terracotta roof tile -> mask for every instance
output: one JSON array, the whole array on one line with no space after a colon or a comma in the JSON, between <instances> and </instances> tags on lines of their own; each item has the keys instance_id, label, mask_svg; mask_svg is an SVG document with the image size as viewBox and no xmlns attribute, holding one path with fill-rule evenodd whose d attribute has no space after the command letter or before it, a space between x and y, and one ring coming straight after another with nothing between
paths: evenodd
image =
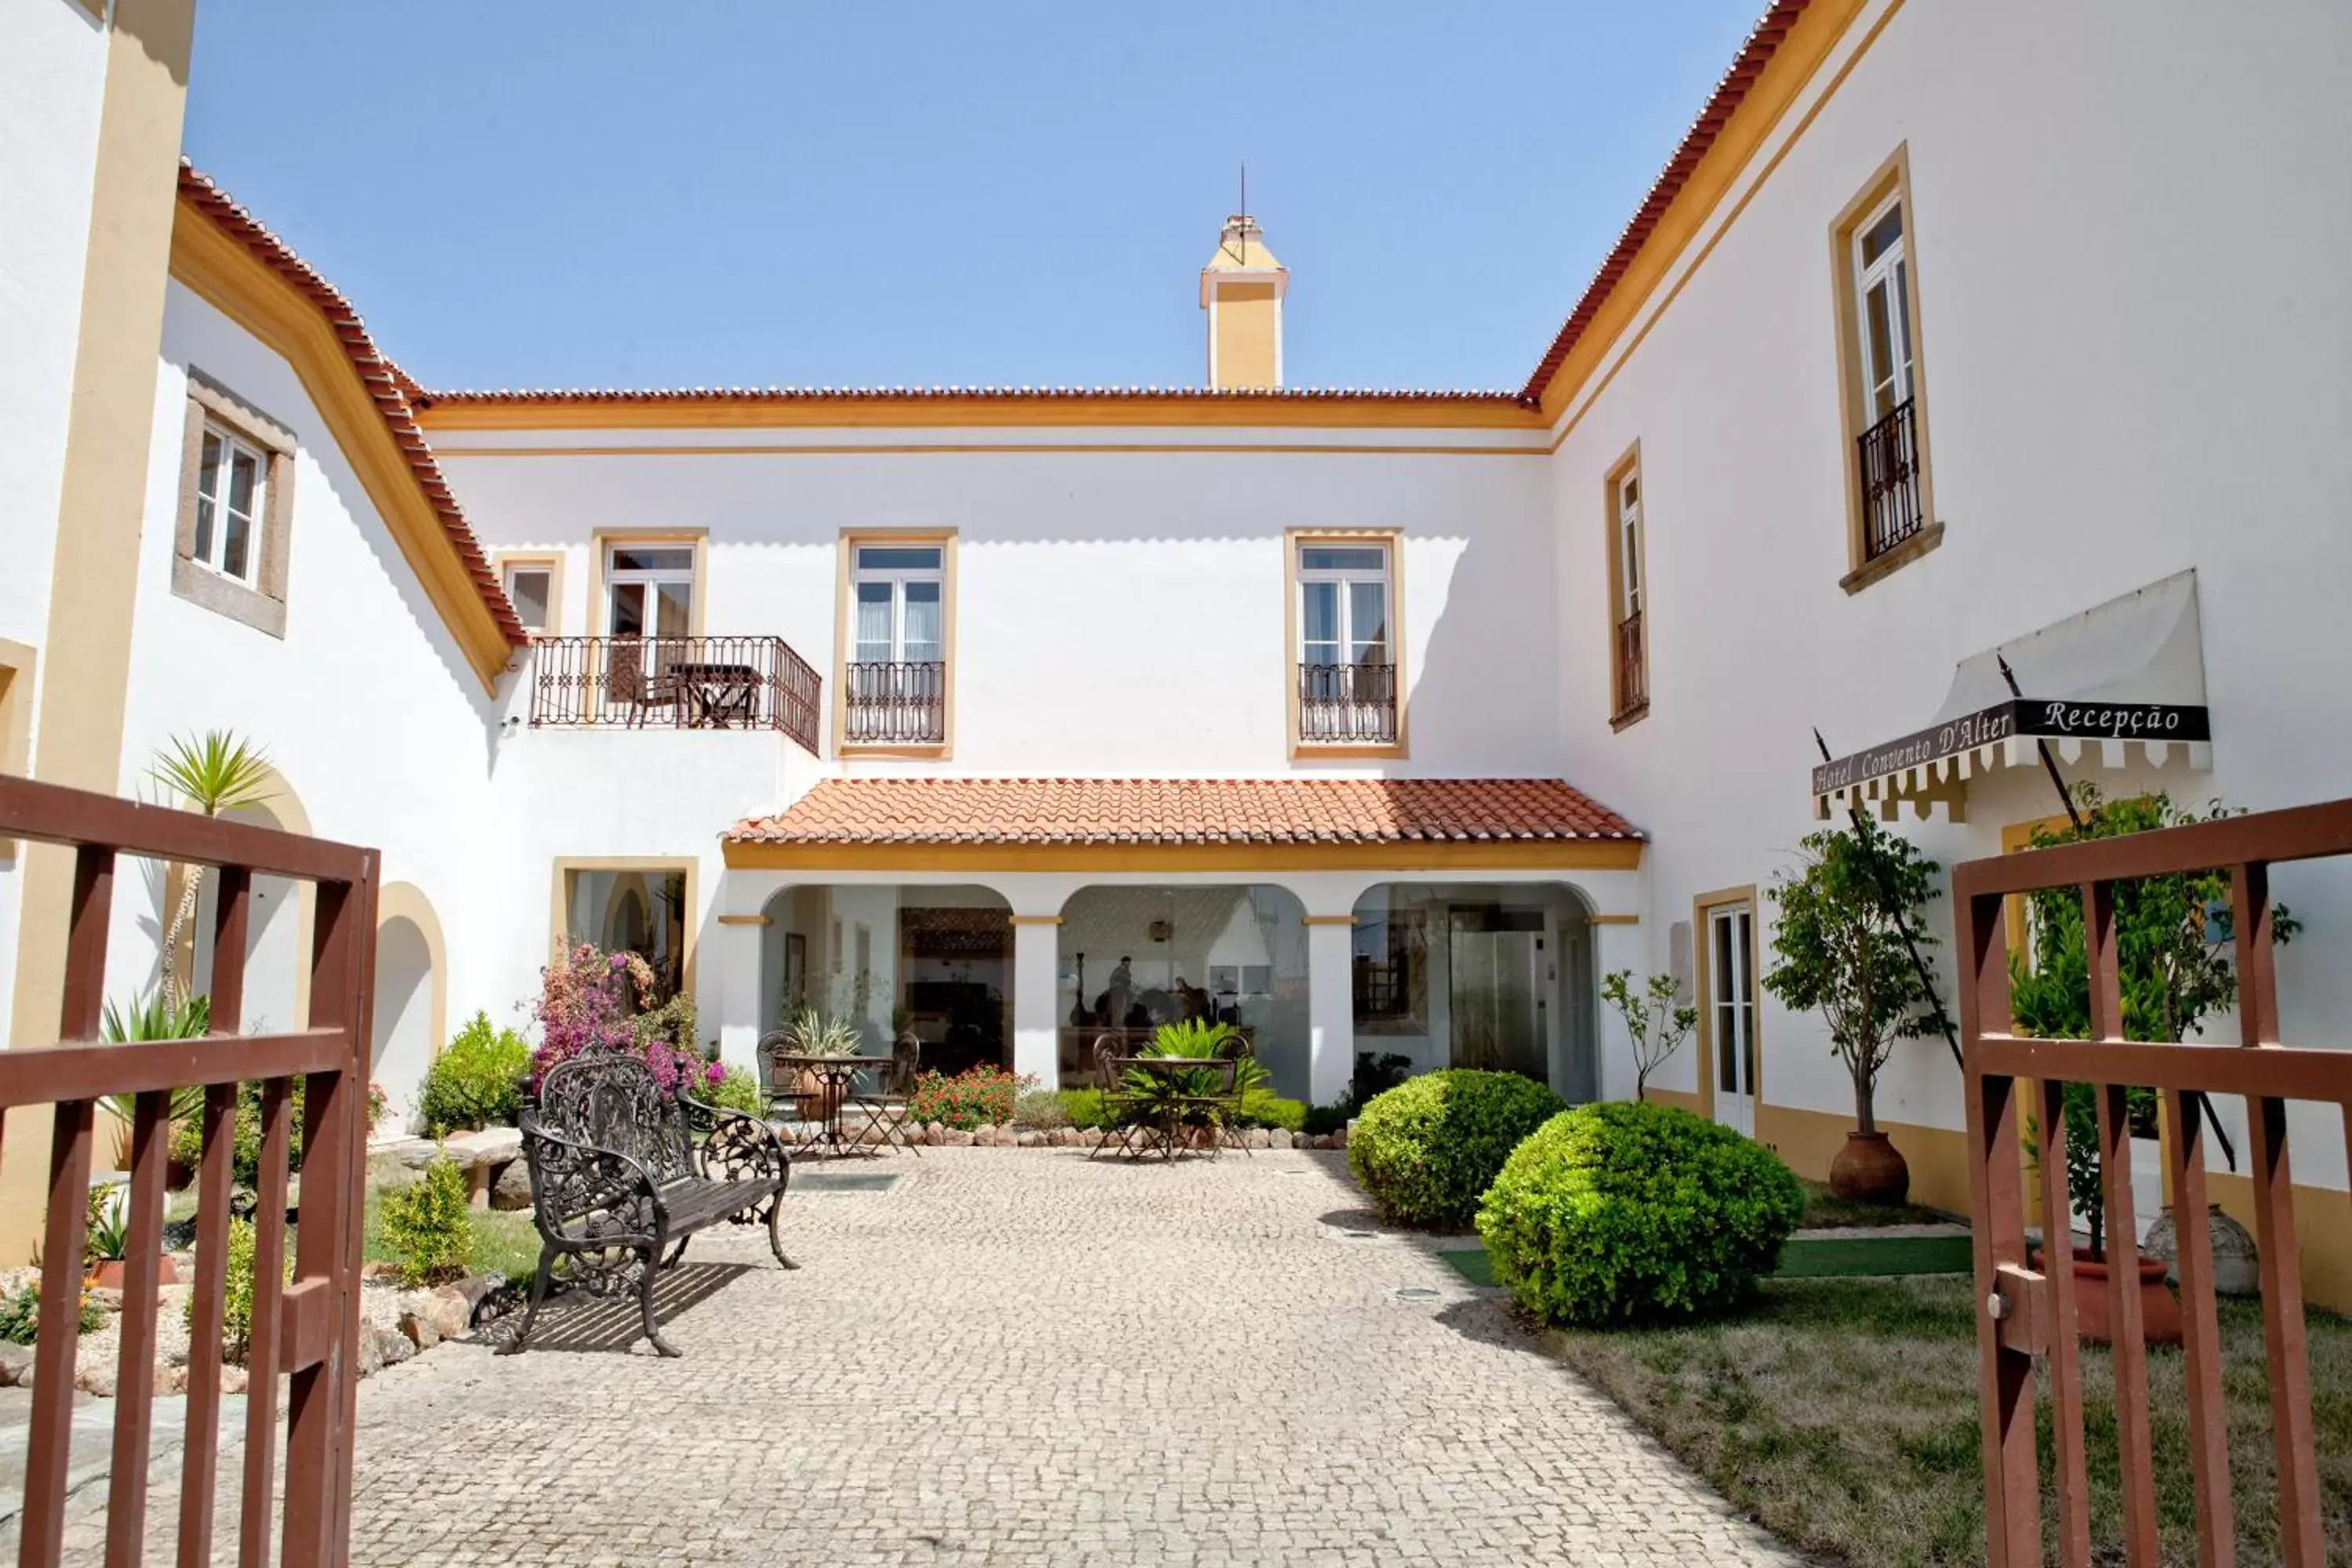
<instances>
[{"instance_id":1,"label":"terracotta roof tile","mask_svg":"<svg viewBox=\"0 0 2352 1568\"><path fill-rule=\"evenodd\" d=\"M1262 844L1495 840L1640 839L1644 836L1619 816L1559 781L1542 779L1282 779L873 778L826 780L781 815L745 819L725 836L730 841L769 843L1124 843Z\"/></svg>"},{"instance_id":2,"label":"terracotta roof tile","mask_svg":"<svg viewBox=\"0 0 2352 1568\"><path fill-rule=\"evenodd\" d=\"M1673 153L1519 394L1525 402L1538 402L1552 378L1731 117L1806 7L1810 0L1773 0L1748 36L1738 56Z\"/></svg>"},{"instance_id":3,"label":"terracotta roof tile","mask_svg":"<svg viewBox=\"0 0 2352 1568\"><path fill-rule=\"evenodd\" d=\"M516 616L491 565L446 483L427 441L413 418L417 384L377 348L350 301L294 251L184 158L180 165L179 194L315 305L327 321L464 567L509 646L527 647L530 638Z\"/></svg>"}]
</instances>

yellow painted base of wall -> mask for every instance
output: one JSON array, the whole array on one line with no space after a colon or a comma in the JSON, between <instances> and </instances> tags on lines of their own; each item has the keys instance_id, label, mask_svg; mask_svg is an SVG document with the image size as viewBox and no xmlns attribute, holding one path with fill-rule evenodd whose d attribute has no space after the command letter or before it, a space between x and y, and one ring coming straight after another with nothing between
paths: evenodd
<instances>
[{"instance_id":1,"label":"yellow painted base of wall","mask_svg":"<svg viewBox=\"0 0 2352 1568\"><path fill-rule=\"evenodd\" d=\"M2352 1314L2352 1194L2295 1184L2293 1190L2296 1232L2300 1247L2305 1297L2308 1303L2341 1313ZM2251 1231L2254 1229L2253 1186L2249 1176L2209 1172L2207 1179L2210 1198Z\"/></svg>"},{"instance_id":2,"label":"yellow painted base of wall","mask_svg":"<svg viewBox=\"0 0 2352 1568\"><path fill-rule=\"evenodd\" d=\"M1961 1131L1882 1121L1880 1126L1907 1162L1911 1173L1910 1202L1966 1215L1970 1207L1965 1136ZM1757 1107L1756 1140L1777 1152L1801 1176L1825 1182L1831 1163L1854 1125L1852 1117L1766 1104Z\"/></svg>"},{"instance_id":3,"label":"yellow painted base of wall","mask_svg":"<svg viewBox=\"0 0 2352 1568\"><path fill-rule=\"evenodd\" d=\"M0 1267L18 1267L30 1260L46 1215L52 1110L47 1106L18 1107L5 1113L5 1131L0 1131Z\"/></svg>"},{"instance_id":4,"label":"yellow painted base of wall","mask_svg":"<svg viewBox=\"0 0 2352 1568\"><path fill-rule=\"evenodd\" d=\"M1702 1116L1706 1113L1697 1093L1649 1087L1645 1092L1645 1099L1651 1102L1675 1106Z\"/></svg>"}]
</instances>

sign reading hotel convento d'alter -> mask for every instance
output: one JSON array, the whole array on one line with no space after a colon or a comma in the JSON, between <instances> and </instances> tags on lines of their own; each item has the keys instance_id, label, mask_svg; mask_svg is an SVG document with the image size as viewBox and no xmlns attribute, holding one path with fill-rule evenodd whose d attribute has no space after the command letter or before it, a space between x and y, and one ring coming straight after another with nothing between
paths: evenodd
<instances>
[{"instance_id":1,"label":"sign reading hotel convento d'alter","mask_svg":"<svg viewBox=\"0 0 2352 1568\"><path fill-rule=\"evenodd\" d=\"M2029 700L2011 700L1813 768L1811 775L1813 795L1826 795L2011 738L2041 739L2089 738L2201 742L2210 739L2208 710L2203 706Z\"/></svg>"}]
</instances>

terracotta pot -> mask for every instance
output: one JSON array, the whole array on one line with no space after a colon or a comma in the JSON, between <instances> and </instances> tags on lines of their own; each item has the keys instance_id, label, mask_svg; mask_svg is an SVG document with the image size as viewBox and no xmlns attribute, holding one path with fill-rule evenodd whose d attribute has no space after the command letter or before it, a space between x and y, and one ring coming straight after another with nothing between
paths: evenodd
<instances>
[{"instance_id":1,"label":"terracotta pot","mask_svg":"<svg viewBox=\"0 0 2352 1568\"><path fill-rule=\"evenodd\" d=\"M2184 1333L2178 1300L2168 1285L2165 1259L2135 1255L2144 1339L2147 1344L2180 1344ZM2110 1343L2113 1338L2108 1263L2077 1251L2073 1265L2079 1336L2084 1342ZM2033 1267L2043 1268L2043 1255L2038 1247L2032 1251Z\"/></svg>"},{"instance_id":2,"label":"terracotta pot","mask_svg":"<svg viewBox=\"0 0 2352 1568\"><path fill-rule=\"evenodd\" d=\"M98 1288L119 1290L123 1289L127 1264L124 1260L101 1260L91 1265L89 1274L89 1282ZM175 1263L167 1253L158 1259L158 1285L170 1285L177 1282Z\"/></svg>"},{"instance_id":3,"label":"terracotta pot","mask_svg":"<svg viewBox=\"0 0 2352 1568\"><path fill-rule=\"evenodd\" d=\"M796 1118L805 1123L829 1120L844 1101L846 1088L838 1079L827 1079L812 1069L803 1069L797 1075L794 1084Z\"/></svg>"},{"instance_id":4,"label":"terracotta pot","mask_svg":"<svg viewBox=\"0 0 2352 1568\"><path fill-rule=\"evenodd\" d=\"M1892 1205L1903 1203L1907 1195L1909 1178L1908 1163L1885 1133L1853 1131L1830 1164L1830 1185L1834 1195L1848 1201Z\"/></svg>"}]
</instances>

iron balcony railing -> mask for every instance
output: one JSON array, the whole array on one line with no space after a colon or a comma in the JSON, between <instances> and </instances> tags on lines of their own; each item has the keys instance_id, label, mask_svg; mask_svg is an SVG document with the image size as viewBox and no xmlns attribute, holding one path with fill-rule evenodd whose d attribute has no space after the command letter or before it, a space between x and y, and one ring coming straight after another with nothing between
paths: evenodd
<instances>
[{"instance_id":1,"label":"iron balcony railing","mask_svg":"<svg viewBox=\"0 0 2352 1568\"><path fill-rule=\"evenodd\" d=\"M664 727L706 729L761 729L780 731L816 755L822 679L782 638L771 636L709 637L557 637L534 639L530 722L533 727Z\"/></svg>"},{"instance_id":2,"label":"iron balcony railing","mask_svg":"<svg viewBox=\"0 0 2352 1568\"><path fill-rule=\"evenodd\" d=\"M1624 616L1617 624L1615 638L1617 689L1615 719L1623 720L1647 710L1646 663L1643 612L1635 611Z\"/></svg>"},{"instance_id":3,"label":"iron balcony railing","mask_svg":"<svg viewBox=\"0 0 2352 1568\"><path fill-rule=\"evenodd\" d=\"M1906 399L1857 437L1863 509L1864 560L1873 560L1920 532L1925 524L1915 400Z\"/></svg>"},{"instance_id":4,"label":"iron balcony railing","mask_svg":"<svg viewBox=\"0 0 2352 1568\"><path fill-rule=\"evenodd\" d=\"M1299 737L1302 742L1327 744L1394 744L1398 735L1398 700L1396 667L1393 663L1355 663L1351 664L1307 664L1299 666Z\"/></svg>"},{"instance_id":5,"label":"iron balcony railing","mask_svg":"<svg viewBox=\"0 0 2352 1568\"><path fill-rule=\"evenodd\" d=\"M844 674L845 712L844 742L856 745L923 745L945 743L946 665L941 661L862 661L846 664Z\"/></svg>"}]
</instances>

